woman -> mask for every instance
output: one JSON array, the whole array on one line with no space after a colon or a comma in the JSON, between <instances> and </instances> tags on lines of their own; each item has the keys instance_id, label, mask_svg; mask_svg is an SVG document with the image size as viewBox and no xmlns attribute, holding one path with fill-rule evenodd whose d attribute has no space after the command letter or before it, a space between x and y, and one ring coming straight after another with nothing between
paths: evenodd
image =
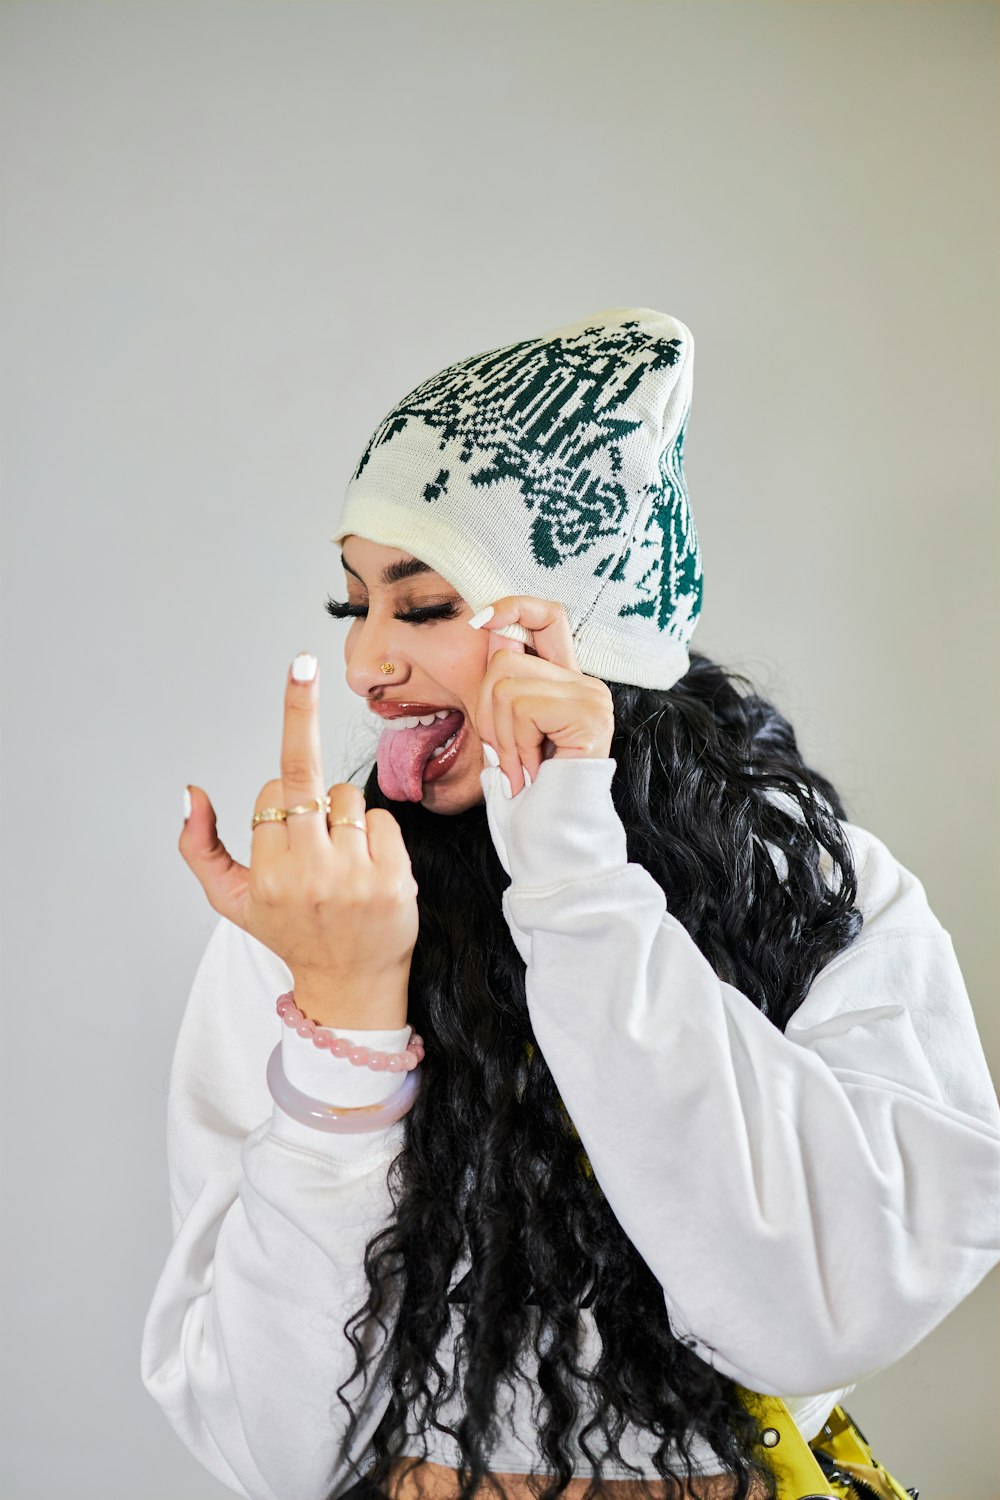
<instances>
[{"instance_id":1,"label":"woman","mask_svg":"<svg viewBox=\"0 0 1000 1500\"><path fill-rule=\"evenodd\" d=\"M171 1071L168 1128L174 1243L145 1321L141 1377L191 1451L230 1488L255 1500L321 1500L348 1492L464 1500L491 1485L510 1497L774 1494L750 1392L781 1394L807 1440L854 1385L909 1352L1000 1260L1000 1112L953 947L916 878L847 814L832 784L802 761L791 725L740 678L687 649L703 596L701 554L684 484L682 452L691 399L693 339L675 318L623 308L454 364L414 389L380 424L350 481L338 532L349 598L326 605L347 629L346 680L377 718L377 759L364 785L324 783L315 658L297 657L286 685L281 774L258 794L249 869L225 851L207 794L193 786L180 848L220 917L195 978Z\"/></svg>"}]
</instances>

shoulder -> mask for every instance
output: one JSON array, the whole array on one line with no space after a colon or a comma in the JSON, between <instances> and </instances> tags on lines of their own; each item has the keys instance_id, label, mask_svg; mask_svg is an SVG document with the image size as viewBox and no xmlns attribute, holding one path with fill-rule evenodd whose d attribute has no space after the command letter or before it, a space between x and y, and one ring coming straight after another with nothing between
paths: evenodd
<instances>
[{"instance_id":1,"label":"shoulder","mask_svg":"<svg viewBox=\"0 0 1000 1500\"><path fill-rule=\"evenodd\" d=\"M863 915L864 923L858 942L877 935L925 933L937 936L947 936L941 923L930 906L924 885L918 876L904 864L875 833L858 824L841 820L840 825L852 853L858 885L857 904ZM821 858L828 880L833 878L833 866L828 851L823 850Z\"/></svg>"},{"instance_id":2,"label":"shoulder","mask_svg":"<svg viewBox=\"0 0 1000 1500\"><path fill-rule=\"evenodd\" d=\"M924 886L919 877L902 862L879 836L863 826L844 819L837 819L850 851L857 880L856 904L862 914L864 926L856 942L860 943L876 932L881 936L894 931L945 933L942 925L930 907ZM832 888L840 877L829 850L820 848L820 869L827 884ZM770 801L801 818L801 810L797 802L787 794L770 789L767 794ZM767 844L774 860L783 864L784 856L775 846Z\"/></svg>"}]
</instances>

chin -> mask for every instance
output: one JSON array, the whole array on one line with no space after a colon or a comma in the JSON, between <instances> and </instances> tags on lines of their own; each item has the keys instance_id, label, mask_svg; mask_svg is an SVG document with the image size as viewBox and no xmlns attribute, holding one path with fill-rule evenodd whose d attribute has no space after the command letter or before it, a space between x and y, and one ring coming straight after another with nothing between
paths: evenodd
<instances>
[{"instance_id":1,"label":"chin","mask_svg":"<svg viewBox=\"0 0 1000 1500\"><path fill-rule=\"evenodd\" d=\"M425 785L421 803L430 811L444 816L457 814L485 801L484 793L477 780L475 788L458 785L448 786L443 783L432 783Z\"/></svg>"}]
</instances>

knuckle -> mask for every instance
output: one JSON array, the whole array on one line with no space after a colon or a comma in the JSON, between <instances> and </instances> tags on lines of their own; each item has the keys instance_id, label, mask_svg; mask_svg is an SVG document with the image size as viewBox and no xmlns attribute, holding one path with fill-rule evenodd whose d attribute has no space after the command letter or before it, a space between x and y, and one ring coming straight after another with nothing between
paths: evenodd
<instances>
[{"instance_id":1,"label":"knuckle","mask_svg":"<svg viewBox=\"0 0 1000 1500\"><path fill-rule=\"evenodd\" d=\"M382 887L379 898L379 910L383 916L394 916L405 908L408 898L397 882L393 882Z\"/></svg>"},{"instance_id":2,"label":"knuckle","mask_svg":"<svg viewBox=\"0 0 1000 1500\"><path fill-rule=\"evenodd\" d=\"M297 786L306 785L311 785L313 778L313 768L308 758L297 756L291 756L282 760L282 782L286 784L290 783Z\"/></svg>"},{"instance_id":3,"label":"knuckle","mask_svg":"<svg viewBox=\"0 0 1000 1500\"><path fill-rule=\"evenodd\" d=\"M258 871L251 870L251 875L248 883L251 896L256 903L269 906L279 904L282 895L281 884L274 871L270 870Z\"/></svg>"}]
</instances>

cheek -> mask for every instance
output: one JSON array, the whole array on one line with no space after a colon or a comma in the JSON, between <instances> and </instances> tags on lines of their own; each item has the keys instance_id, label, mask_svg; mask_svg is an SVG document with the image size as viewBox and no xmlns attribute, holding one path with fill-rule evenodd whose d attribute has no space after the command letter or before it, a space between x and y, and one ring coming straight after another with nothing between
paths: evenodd
<instances>
[{"instance_id":1,"label":"cheek","mask_svg":"<svg viewBox=\"0 0 1000 1500\"><path fill-rule=\"evenodd\" d=\"M442 635L439 648L436 642L432 669L440 684L449 690L449 695L471 705L475 704L485 674L488 654L488 640L484 632L472 631L464 622L458 622L455 630Z\"/></svg>"}]
</instances>

